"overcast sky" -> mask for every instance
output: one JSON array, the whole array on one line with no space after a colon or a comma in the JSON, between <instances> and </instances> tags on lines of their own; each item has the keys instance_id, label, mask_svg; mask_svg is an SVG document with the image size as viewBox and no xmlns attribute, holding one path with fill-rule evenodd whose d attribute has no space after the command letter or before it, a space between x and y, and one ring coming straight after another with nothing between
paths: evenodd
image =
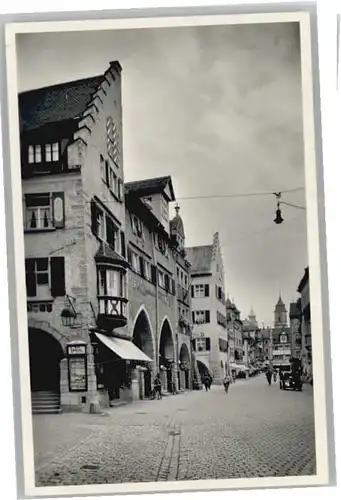
<instances>
[{"instance_id":1,"label":"overcast sky","mask_svg":"<svg viewBox=\"0 0 341 500\"><path fill-rule=\"evenodd\" d=\"M273 224L276 206L275 196L184 200L185 197L270 192L303 187L304 179L299 40L298 27L292 23L212 27L149 29L76 33L21 35L18 41L19 89L25 90L100 74L107 69L109 61L119 60L123 68L123 120L125 181L171 174L185 226L187 246L211 244L214 231L219 231L225 263L226 289L245 317L253 306L259 322L272 323L274 306L280 291L286 304L297 297L296 289L307 264L306 221L304 211L283 206L284 224ZM290 203L305 205L305 194L302 190L286 194L284 198Z\"/></svg>"}]
</instances>

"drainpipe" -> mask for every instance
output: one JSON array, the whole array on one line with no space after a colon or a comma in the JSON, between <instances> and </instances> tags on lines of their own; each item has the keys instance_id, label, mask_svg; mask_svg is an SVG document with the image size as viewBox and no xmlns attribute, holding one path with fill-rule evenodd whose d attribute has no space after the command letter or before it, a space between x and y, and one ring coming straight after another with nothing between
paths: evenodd
<instances>
[{"instance_id":1,"label":"drainpipe","mask_svg":"<svg viewBox=\"0 0 341 500\"><path fill-rule=\"evenodd\" d=\"M154 236L155 233L152 233L152 251L153 265L155 266L156 270L155 294L155 316L156 320L155 339L155 343L156 347L155 354L156 371L155 376L159 371L159 334L158 330L159 322L159 296L158 298L159 291L158 278L157 265L155 245Z\"/></svg>"}]
</instances>

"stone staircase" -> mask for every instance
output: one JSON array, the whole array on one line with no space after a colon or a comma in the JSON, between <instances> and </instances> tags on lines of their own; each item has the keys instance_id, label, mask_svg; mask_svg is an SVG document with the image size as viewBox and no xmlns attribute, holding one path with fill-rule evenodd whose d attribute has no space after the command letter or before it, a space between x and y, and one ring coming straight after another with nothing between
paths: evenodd
<instances>
[{"instance_id":1,"label":"stone staircase","mask_svg":"<svg viewBox=\"0 0 341 500\"><path fill-rule=\"evenodd\" d=\"M32 409L32 414L59 414L62 412L60 402L60 393L53 391L40 391L31 393Z\"/></svg>"}]
</instances>

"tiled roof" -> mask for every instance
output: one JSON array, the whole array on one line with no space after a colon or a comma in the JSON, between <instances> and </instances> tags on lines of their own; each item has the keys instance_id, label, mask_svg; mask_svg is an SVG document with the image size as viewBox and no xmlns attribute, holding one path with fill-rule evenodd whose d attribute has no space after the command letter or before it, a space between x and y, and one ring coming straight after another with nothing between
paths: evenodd
<instances>
[{"instance_id":1,"label":"tiled roof","mask_svg":"<svg viewBox=\"0 0 341 500\"><path fill-rule=\"evenodd\" d=\"M206 246L201 246L186 248L187 259L191 264L191 271L197 272L200 271L211 271L211 266L213 250L213 245L208 245Z\"/></svg>"},{"instance_id":2,"label":"tiled roof","mask_svg":"<svg viewBox=\"0 0 341 500\"><path fill-rule=\"evenodd\" d=\"M90 102L93 95L105 76L102 75L42 88L21 93L18 97L19 101L20 129L28 131L50 123L59 122L80 117Z\"/></svg>"},{"instance_id":3,"label":"tiled roof","mask_svg":"<svg viewBox=\"0 0 341 500\"><path fill-rule=\"evenodd\" d=\"M100 246L95 256L96 261L97 260L107 260L118 263L128 268L128 264L126 260L120 255L116 252L107 244L103 242L101 242Z\"/></svg>"},{"instance_id":4,"label":"tiled roof","mask_svg":"<svg viewBox=\"0 0 341 500\"><path fill-rule=\"evenodd\" d=\"M170 222L170 228L171 232L176 232L182 236L183 237L185 237L184 228L182 219L179 214L176 214L172 220Z\"/></svg>"},{"instance_id":5,"label":"tiled roof","mask_svg":"<svg viewBox=\"0 0 341 500\"><path fill-rule=\"evenodd\" d=\"M174 191L173 188L171 178L170 176L164 176L162 177L152 178L125 183L125 188L127 192L135 192L138 196L143 197L154 194L161 193L169 186L171 197L170 201L175 201Z\"/></svg>"}]
</instances>

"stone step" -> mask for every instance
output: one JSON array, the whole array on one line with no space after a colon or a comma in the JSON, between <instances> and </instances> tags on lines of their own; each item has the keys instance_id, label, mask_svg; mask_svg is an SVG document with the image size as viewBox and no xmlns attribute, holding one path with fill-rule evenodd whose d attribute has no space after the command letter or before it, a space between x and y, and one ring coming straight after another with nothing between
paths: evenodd
<instances>
[{"instance_id":1,"label":"stone step","mask_svg":"<svg viewBox=\"0 0 341 500\"><path fill-rule=\"evenodd\" d=\"M43 414L61 414L62 412L61 408L59 407L57 408L34 408L33 407L32 412L34 415Z\"/></svg>"}]
</instances>

